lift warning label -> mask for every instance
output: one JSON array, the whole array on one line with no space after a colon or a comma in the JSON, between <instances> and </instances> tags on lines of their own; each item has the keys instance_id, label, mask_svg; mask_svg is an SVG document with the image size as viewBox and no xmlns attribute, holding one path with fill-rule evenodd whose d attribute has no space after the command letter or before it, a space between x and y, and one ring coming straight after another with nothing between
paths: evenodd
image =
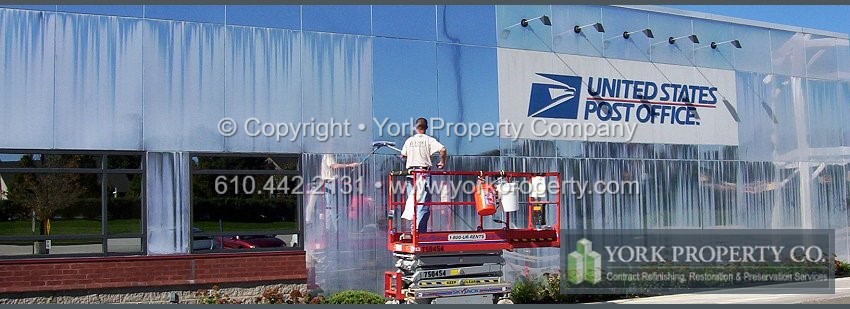
<instances>
[{"instance_id":1,"label":"lift warning label","mask_svg":"<svg viewBox=\"0 0 850 309\"><path fill-rule=\"evenodd\" d=\"M448 237L448 241L459 241L463 242L476 241L486 240L486 234L482 233L475 233L473 234L449 234Z\"/></svg>"}]
</instances>

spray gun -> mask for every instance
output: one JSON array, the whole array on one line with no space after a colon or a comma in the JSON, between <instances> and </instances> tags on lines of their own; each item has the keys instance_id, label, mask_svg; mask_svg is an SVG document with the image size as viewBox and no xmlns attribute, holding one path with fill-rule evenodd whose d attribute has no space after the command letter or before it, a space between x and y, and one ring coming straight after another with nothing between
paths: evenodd
<instances>
[{"instance_id":1,"label":"spray gun","mask_svg":"<svg viewBox=\"0 0 850 309\"><path fill-rule=\"evenodd\" d=\"M387 147L399 152L400 154L401 150L401 149L395 147L396 143L395 142L387 141L376 141L372 142L373 151L361 160L360 164L363 164L369 157L380 149L380 148Z\"/></svg>"}]
</instances>

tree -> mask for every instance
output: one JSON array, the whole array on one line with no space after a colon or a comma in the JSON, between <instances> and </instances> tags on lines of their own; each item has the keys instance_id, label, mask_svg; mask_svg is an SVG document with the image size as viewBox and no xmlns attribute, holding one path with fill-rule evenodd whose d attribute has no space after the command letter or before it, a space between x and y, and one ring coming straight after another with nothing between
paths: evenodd
<instances>
[{"instance_id":1,"label":"tree","mask_svg":"<svg viewBox=\"0 0 850 309\"><path fill-rule=\"evenodd\" d=\"M32 217L38 229L38 235L49 235L50 220L58 210L71 206L85 191L80 182L80 174L29 173L17 175L15 183L9 190L9 198L15 201L23 217ZM43 168L79 168L82 160L82 156L74 155L40 155L38 159L34 160L32 155L24 155L19 162L20 166L24 168L38 167ZM43 254L47 253L45 241L39 240L34 243L34 250L36 254Z\"/></svg>"}]
</instances>

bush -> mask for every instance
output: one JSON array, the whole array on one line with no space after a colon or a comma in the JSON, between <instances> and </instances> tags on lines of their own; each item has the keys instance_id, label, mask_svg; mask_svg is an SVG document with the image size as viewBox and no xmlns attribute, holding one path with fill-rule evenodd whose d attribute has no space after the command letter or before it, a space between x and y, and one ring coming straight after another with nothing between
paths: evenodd
<instances>
[{"instance_id":1,"label":"bush","mask_svg":"<svg viewBox=\"0 0 850 309\"><path fill-rule=\"evenodd\" d=\"M324 299L322 295L314 296L309 293L305 295L298 290L292 290L289 294L287 299L281 291L279 287L272 288L265 289L262 295L255 298L255 302L258 304L321 304Z\"/></svg>"},{"instance_id":2,"label":"bush","mask_svg":"<svg viewBox=\"0 0 850 309\"><path fill-rule=\"evenodd\" d=\"M220 292L218 286L214 286L209 290L198 290L195 294L196 298L197 296L196 303L199 304L241 304L242 302L231 298L227 295Z\"/></svg>"},{"instance_id":3,"label":"bush","mask_svg":"<svg viewBox=\"0 0 850 309\"><path fill-rule=\"evenodd\" d=\"M278 287L273 288L269 288L265 290L262 295L255 298L255 302L259 304L281 304L285 303L283 294Z\"/></svg>"},{"instance_id":4,"label":"bush","mask_svg":"<svg viewBox=\"0 0 850 309\"><path fill-rule=\"evenodd\" d=\"M841 260L835 259L835 276L836 278L843 277L850 277L850 263L839 261Z\"/></svg>"},{"instance_id":5,"label":"bush","mask_svg":"<svg viewBox=\"0 0 850 309\"><path fill-rule=\"evenodd\" d=\"M326 304L385 304L385 299L381 296L372 292L361 290L349 290L334 294L325 301Z\"/></svg>"},{"instance_id":6,"label":"bush","mask_svg":"<svg viewBox=\"0 0 850 309\"><path fill-rule=\"evenodd\" d=\"M552 304L579 303L596 302L627 298L635 297L637 295L609 294L561 294L561 279L559 271L554 273L544 273L540 278L534 278L528 275L522 276L518 281L514 283L511 293L511 300L516 304Z\"/></svg>"},{"instance_id":7,"label":"bush","mask_svg":"<svg viewBox=\"0 0 850 309\"><path fill-rule=\"evenodd\" d=\"M514 283L511 293L511 300L517 304L529 304L538 302L542 286L538 281L533 279L528 276L523 276Z\"/></svg>"}]
</instances>

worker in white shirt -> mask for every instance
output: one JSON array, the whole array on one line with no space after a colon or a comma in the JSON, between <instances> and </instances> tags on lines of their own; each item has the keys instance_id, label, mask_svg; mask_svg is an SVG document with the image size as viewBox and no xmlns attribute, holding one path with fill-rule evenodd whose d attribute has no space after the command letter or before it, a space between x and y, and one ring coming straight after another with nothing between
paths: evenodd
<instances>
[{"instance_id":1,"label":"worker in white shirt","mask_svg":"<svg viewBox=\"0 0 850 309\"><path fill-rule=\"evenodd\" d=\"M326 154L322 157L321 168L322 187L324 196L324 216L326 229L330 232L336 232L338 228L339 212L339 206L342 204L340 200L340 187L338 171L343 169L359 167L359 163L338 163L334 155Z\"/></svg>"},{"instance_id":2,"label":"worker in white shirt","mask_svg":"<svg viewBox=\"0 0 850 309\"><path fill-rule=\"evenodd\" d=\"M432 166L431 156L439 151L440 156L440 160L436 167L441 169L445 166L447 154L445 147L438 141L434 138L425 134L429 124L425 118L418 118L415 123L416 134L406 140L401 150L401 158L406 161L406 168L408 172L430 170ZM430 185L431 179L429 174L419 174L415 180L416 186L416 203L431 202L430 189ZM427 232L430 215L430 208L427 204L415 207L417 221L415 225L418 232ZM409 175L406 186L408 205L412 205L414 179L412 175ZM411 206L406 206L402 218L412 221L413 211Z\"/></svg>"}]
</instances>

